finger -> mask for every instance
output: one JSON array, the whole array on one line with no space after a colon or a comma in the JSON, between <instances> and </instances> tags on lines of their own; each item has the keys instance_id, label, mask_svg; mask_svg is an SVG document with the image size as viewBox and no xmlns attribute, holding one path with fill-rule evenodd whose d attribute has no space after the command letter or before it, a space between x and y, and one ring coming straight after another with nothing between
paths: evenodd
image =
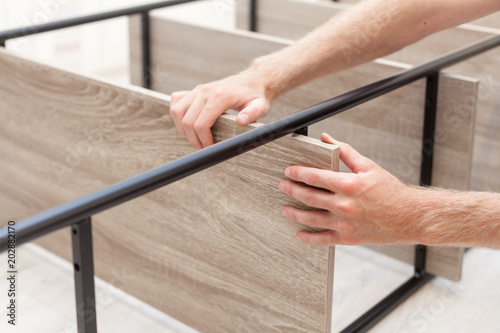
<instances>
[{"instance_id":1,"label":"finger","mask_svg":"<svg viewBox=\"0 0 500 333\"><path fill-rule=\"evenodd\" d=\"M240 112L237 117L236 121L239 126L245 126L251 123L256 121L264 114L269 110L269 104L266 100L262 98L258 98L253 100L246 105Z\"/></svg>"},{"instance_id":2,"label":"finger","mask_svg":"<svg viewBox=\"0 0 500 333\"><path fill-rule=\"evenodd\" d=\"M335 144L335 140L328 134L326 133L322 133L321 138L322 141L326 143L333 144Z\"/></svg>"},{"instance_id":3,"label":"finger","mask_svg":"<svg viewBox=\"0 0 500 333\"><path fill-rule=\"evenodd\" d=\"M186 113L194 99L195 95L186 91L177 92L173 93L171 97L170 112L171 115L177 130L182 136L187 137L187 135L182 125L182 121Z\"/></svg>"},{"instance_id":4,"label":"finger","mask_svg":"<svg viewBox=\"0 0 500 333\"><path fill-rule=\"evenodd\" d=\"M340 158L349 169L354 173L365 171L374 163L371 160L365 157L358 152L348 144L342 142L334 139L324 132L321 138L327 140L328 143L332 143L338 145L340 148Z\"/></svg>"},{"instance_id":5,"label":"finger","mask_svg":"<svg viewBox=\"0 0 500 333\"><path fill-rule=\"evenodd\" d=\"M344 178L349 176L348 174L335 172L327 170L298 166L292 166L285 169L285 176L295 181L304 183L312 186L329 190L335 192L339 187L342 183Z\"/></svg>"},{"instance_id":6,"label":"finger","mask_svg":"<svg viewBox=\"0 0 500 333\"><path fill-rule=\"evenodd\" d=\"M204 148L214 144L212 133L211 134L211 129L217 120L219 116L231 108L232 104L230 99L225 99L223 100L219 100L212 102L207 102L204 108L195 122L194 128L199 139Z\"/></svg>"},{"instance_id":7,"label":"finger","mask_svg":"<svg viewBox=\"0 0 500 333\"><path fill-rule=\"evenodd\" d=\"M326 210L330 210L330 202L332 194L322 190L309 187L295 183L291 181L282 181L279 185L279 189L284 193L302 202L310 207L318 208Z\"/></svg>"},{"instance_id":8,"label":"finger","mask_svg":"<svg viewBox=\"0 0 500 333\"><path fill-rule=\"evenodd\" d=\"M184 98L190 91L176 91L178 92L173 92L171 95L171 104L174 104L178 102Z\"/></svg>"},{"instance_id":9,"label":"finger","mask_svg":"<svg viewBox=\"0 0 500 333\"><path fill-rule=\"evenodd\" d=\"M326 231L317 233L304 231L300 231L295 234L297 239L312 245L326 246L337 245L339 242L339 234L334 230L330 230Z\"/></svg>"},{"instance_id":10,"label":"finger","mask_svg":"<svg viewBox=\"0 0 500 333\"><path fill-rule=\"evenodd\" d=\"M293 221L309 226L313 228L327 229L331 229L332 222L332 215L327 211L306 211L292 207L282 207L282 215L288 218Z\"/></svg>"},{"instance_id":11,"label":"finger","mask_svg":"<svg viewBox=\"0 0 500 333\"><path fill-rule=\"evenodd\" d=\"M194 125L204 107L206 102L206 97L200 96L195 99L189 108L184 117L182 121L182 126L186 134L188 139L193 147L197 149L201 149L203 147L194 128Z\"/></svg>"}]
</instances>

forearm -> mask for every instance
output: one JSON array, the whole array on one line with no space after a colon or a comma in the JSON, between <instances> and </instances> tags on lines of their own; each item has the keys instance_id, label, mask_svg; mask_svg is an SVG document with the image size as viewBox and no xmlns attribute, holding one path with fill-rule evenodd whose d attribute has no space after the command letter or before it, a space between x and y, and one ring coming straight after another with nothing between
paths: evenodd
<instances>
[{"instance_id":1,"label":"forearm","mask_svg":"<svg viewBox=\"0 0 500 333\"><path fill-rule=\"evenodd\" d=\"M474 19L500 9L500 1L490 0L475 1L457 0L364 0L351 9L334 17L330 21L313 31L296 43L278 52L256 59L250 68L242 73L259 79L266 88L267 94L271 99L281 94L318 77L349 68L394 52L433 33Z\"/></svg>"},{"instance_id":2,"label":"forearm","mask_svg":"<svg viewBox=\"0 0 500 333\"><path fill-rule=\"evenodd\" d=\"M416 189L412 202L408 207L408 216L413 220L413 224L418 231L415 242L430 245L449 245L478 246L496 248L500 248L500 194L480 192L459 192L440 190L430 190Z\"/></svg>"}]
</instances>

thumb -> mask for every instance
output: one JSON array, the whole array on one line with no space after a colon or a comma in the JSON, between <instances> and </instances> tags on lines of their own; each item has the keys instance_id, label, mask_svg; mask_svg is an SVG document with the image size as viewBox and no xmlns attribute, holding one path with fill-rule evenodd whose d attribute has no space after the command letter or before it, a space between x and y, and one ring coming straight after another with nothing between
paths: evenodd
<instances>
[{"instance_id":1,"label":"thumb","mask_svg":"<svg viewBox=\"0 0 500 333\"><path fill-rule=\"evenodd\" d=\"M249 124L252 122L256 121L261 117L267 113L269 109L269 104L266 100L262 98L258 98L251 101L240 111L237 117L236 121L239 126L244 126Z\"/></svg>"},{"instance_id":2,"label":"thumb","mask_svg":"<svg viewBox=\"0 0 500 333\"><path fill-rule=\"evenodd\" d=\"M373 163L370 159L366 158L349 145L338 140L334 140L331 136L324 132L321 136L321 141L328 143L335 144L340 147L340 158L344 163L352 172L356 173L364 171L368 169Z\"/></svg>"}]
</instances>

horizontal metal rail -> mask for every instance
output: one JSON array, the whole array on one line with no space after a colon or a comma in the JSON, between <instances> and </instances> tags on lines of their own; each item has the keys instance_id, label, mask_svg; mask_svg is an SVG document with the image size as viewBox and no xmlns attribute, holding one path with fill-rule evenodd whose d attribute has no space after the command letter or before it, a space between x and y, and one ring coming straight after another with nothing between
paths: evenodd
<instances>
[{"instance_id":1,"label":"horizontal metal rail","mask_svg":"<svg viewBox=\"0 0 500 333\"><path fill-rule=\"evenodd\" d=\"M101 13L93 14L85 16L52 22L39 25L31 26L9 30L0 33L0 41L3 41L37 34L85 24L131 15L144 13L153 10L162 8L202 0L170 0L168 1L163 1L151 4L138 6Z\"/></svg>"},{"instance_id":2,"label":"horizontal metal rail","mask_svg":"<svg viewBox=\"0 0 500 333\"><path fill-rule=\"evenodd\" d=\"M337 114L434 73L442 69L500 45L500 36L494 36L477 42L400 73L323 102L274 122L239 135L181 158L78 199L33 216L19 222L17 226L17 241L19 245L47 234L60 228L68 226L103 211L210 167L308 126ZM7 228L1 228L0 233L0 251L4 251L7 247Z\"/></svg>"}]
</instances>

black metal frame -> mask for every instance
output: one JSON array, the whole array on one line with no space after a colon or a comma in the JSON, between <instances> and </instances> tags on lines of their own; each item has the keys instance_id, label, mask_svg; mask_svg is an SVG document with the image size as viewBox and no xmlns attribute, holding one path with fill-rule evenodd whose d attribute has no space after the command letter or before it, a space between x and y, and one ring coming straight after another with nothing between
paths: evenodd
<instances>
[{"instance_id":1,"label":"black metal frame","mask_svg":"<svg viewBox=\"0 0 500 333\"><path fill-rule=\"evenodd\" d=\"M89 217L79 222L72 225L72 244L76 301L78 331L88 333L97 333L96 308L94 277L93 248L92 239L91 218Z\"/></svg>"},{"instance_id":2,"label":"black metal frame","mask_svg":"<svg viewBox=\"0 0 500 333\"><path fill-rule=\"evenodd\" d=\"M16 228L17 244L22 244L67 226L72 226L78 326L80 332L90 333L96 332L96 321L91 222L91 217L96 214L251 150L294 132L306 133L308 126L352 108L358 105L420 79L427 78L424 131L424 138L422 148L421 185L431 185L435 119L436 113L439 71L452 65L500 45L500 36L495 36L472 44L405 71L331 99L271 123L191 154L73 201L51 209L26 219L18 223ZM0 46L5 45L6 40L122 16L142 14L143 44L143 84L146 88L151 86L150 59L149 10L200 0L171 0L145 6L141 6L51 23L34 27L18 29L0 33ZM349 326L342 332L365 332L433 277L425 271L426 247L417 245L415 257L415 272L413 277ZM8 228L0 228L0 252L6 251L8 243ZM257 29L256 14L257 0L251 0L250 20L253 30Z\"/></svg>"},{"instance_id":3,"label":"black metal frame","mask_svg":"<svg viewBox=\"0 0 500 333\"><path fill-rule=\"evenodd\" d=\"M250 0L250 18L249 30L253 32L257 32L258 31L257 20L258 0Z\"/></svg>"},{"instance_id":4,"label":"black metal frame","mask_svg":"<svg viewBox=\"0 0 500 333\"><path fill-rule=\"evenodd\" d=\"M366 312L347 327L340 332L345 333L366 332L375 325L409 297L435 276L426 272L426 246L422 245L415 245L414 269L414 273L412 277ZM432 182L432 175L434 151L434 143L436 120L438 98L439 76L439 70L427 76L426 81L426 89L424 119L423 134L421 157L420 186L430 186Z\"/></svg>"},{"instance_id":5,"label":"black metal frame","mask_svg":"<svg viewBox=\"0 0 500 333\"><path fill-rule=\"evenodd\" d=\"M202 0L168 0L146 5L138 6L85 16L58 21L35 26L21 28L5 31L0 33L0 46L5 47L5 42L9 40L62 29L72 27L103 21L125 16L141 14L142 26L142 37L143 87L151 89L151 78L150 67L151 59L150 48L149 13L153 10Z\"/></svg>"}]
</instances>

